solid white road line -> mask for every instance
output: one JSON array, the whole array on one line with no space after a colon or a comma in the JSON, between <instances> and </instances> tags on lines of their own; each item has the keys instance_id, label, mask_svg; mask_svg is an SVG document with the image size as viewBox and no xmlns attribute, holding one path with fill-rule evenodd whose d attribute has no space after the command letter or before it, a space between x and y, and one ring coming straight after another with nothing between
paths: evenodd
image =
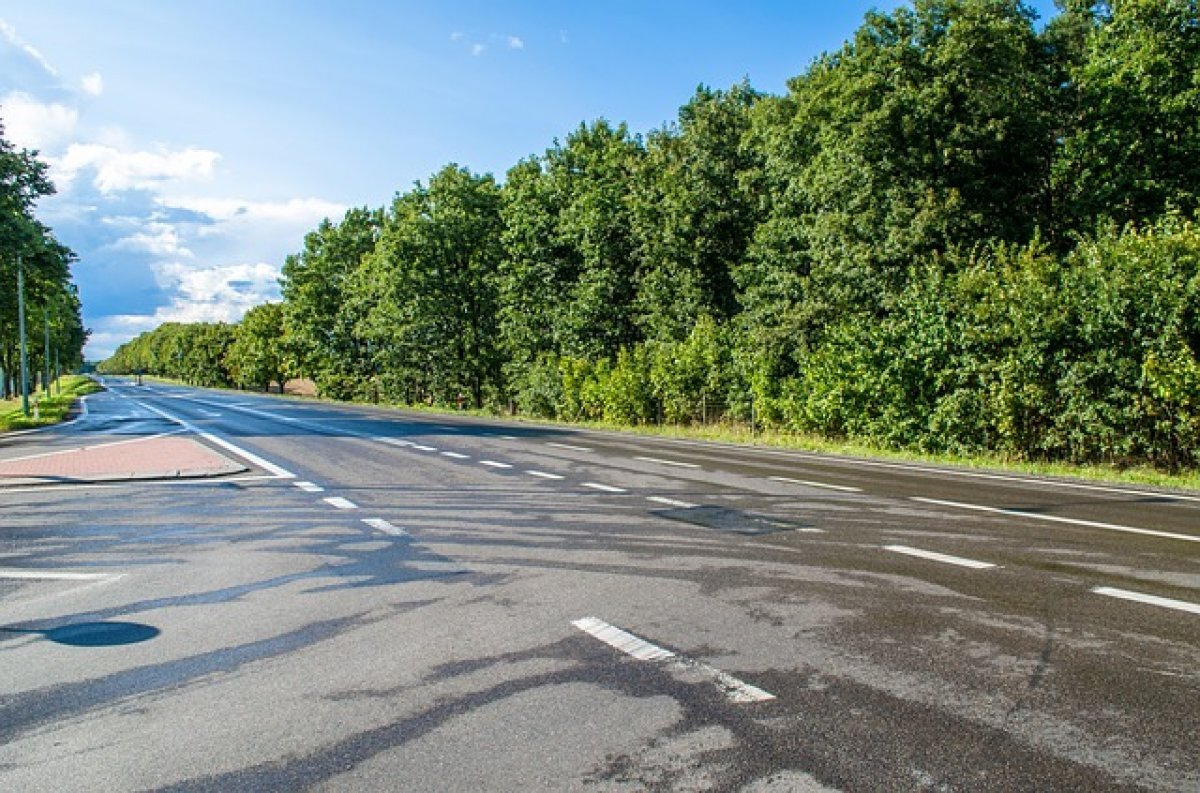
<instances>
[{"instance_id":1,"label":"solid white road line","mask_svg":"<svg viewBox=\"0 0 1200 793\"><path fill-rule=\"evenodd\" d=\"M1166 598L1117 588L1105 587L1095 587L1091 591L1096 594L1187 612L1200 614L1200 604Z\"/></svg>"},{"instance_id":2,"label":"solid white road line","mask_svg":"<svg viewBox=\"0 0 1200 793\"><path fill-rule=\"evenodd\" d=\"M564 476L552 473L535 470L526 470L525 473L532 476L549 480L561 480L565 478Z\"/></svg>"},{"instance_id":3,"label":"solid white road line","mask_svg":"<svg viewBox=\"0 0 1200 793\"><path fill-rule=\"evenodd\" d=\"M675 467L694 469L702 467L697 464L658 458L639 456L634 456L634 460Z\"/></svg>"},{"instance_id":4,"label":"solid white road line","mask_svg":"<svg viewBox=\"0 0 1200 793\"><path fill-rule=\"evenodd\" d=\"M349 510L357 509L359 507L356 504L342 497L328 497L323 499L324 502L338 509Z\"/></svg>"},{"instance_id":5,"label":"solid white road line","mask_svg":"<svg viewBox=\"0 0 1200 793\"><path fill-rule=\"evenodd\" d=\"M314 493L324 492L324 488L311 482L303 481L293 483L295 487L305 492Z\"/></svg>"},{"instance_id":6,"label":"solid white road line","mask_svg":"<svg viewBox=\"0 0 1200 793\"><path fill-rule=\"evenodd\" d=\"M901 554L973 569L987 569L997 567L994 563L985 562L898 545L882 546L886 550Z\"/></svg>"},{"instance_id":7,"label":"solid white road line","mask_svg":"<svg viewBox=\"0 0 1200 793\"><path fill-rule=\"evenodd\" d=\"M935 474L950 478L969 478L1025 484L1052 489L1071 489L1118 495L1129 495L1168 499L1175 501L1200 502L1200 496L1163 491L1139 490L1120 487L1050 479L1039 479L1026 476L999 474L940 467L929 465L900 463L856 458L852 460L833 458L814 453L765 449L755 449L756 454L795 460L806 460L821 464L833 464L855 467L871 467L906 471L924 475ZM670 439L661 441L688 447L711 448L710 442L679 439Z\"/></svg>"},{"instance_id":8,"label":"solid white road line","mask_svg":"<svg viewBox=\"0 0 1200 793\"><path fill-rule=\"evenodd\" d=\"M990 507L964 503L917 497L909 497L912 501L929 504L1024 518L1121 532L1140 535L1194 542L1200 542L1200 535L1188 535L1164 531L1133 527L1115 524L1049 515L1014 509Z\"/></svg>"},{"instance_id":9,"label":"solid white road line","mask_svg":"<svg viewBox=\"0 0 1200 793\"><path fill-rule=\"evenodd\" d=\"M72 581L114 581L124 577L124 574L108 573L96 573L62 572L46 570L14 569L0 569L0 579L17 580L49 580Z\"/></svg>"},{"instance_id":10,"label":"solid white road line","mask_svg":"<svg viewBox=\"0 0 1200 793\"><path fill-rule=\"evenodd\" d=\"M295 479L295 474L253 453L215 435L200 430L185 420L175 416L149 404L136 400L132 400L135 404L183 427L187 430L239 456L257 466L273 474L278 478Z\"/></svg>"},{"instance_id":11,"label":"solid white road line","mask_svg":"<svg viewBox=\"0 0 1200 793\"><path fill-rule=\"evenodd\" d=\"M587 488L610 493L623 493L627 492L626 489L609 485L589 482L584 482L580 486Z\"/></svg>"},{"instance_id":12,"label":"solid white road line","mask_svg":"<svg viewBox=\"0 0 1200 793\"><path fill-rule=\"evenodd\" d=\"M573 451L586 452L591 452L594 450L587 447L565 444L554 442L548 442L544 445L555 448Z\"/></svg>"},{"instance_id":13,"label":"solid white road line","mask_svg":"<svg viewBox=\"0 0 1200 793\"><path fill-rule=\"evenodd\" d=\"M771 476L768 480L782 483L802 485L810 487L834 490L843 492L858 493L863 492L861 488L832 484L808 480L802 480L785 477L775 476Z\"/></svg>"},{"instance_id":14,"label":"solid white road line","mask_svg":"<svg viewBox=\"0 0 1200 793\"><path fill-rule=\"evenodd\" d=\"M478 464L489 467L500 469L509 469L513 467L511 464L489 460L481 460Z\"/></svg>"},{"instance_id":15,"label":"solid white road line","mask_svg":"<svg viewBox=\"0 0 1200 793\"><path fill-rule=\"evenodd\" d=\"M654 496L649 496L646 500L664 505L684 509L692 509L697 507L697 505L687 502L664 497Z\"/></svg>"},{"instance_id":16,"label":"solid white road line","mask_svg":"<svg viewBox=\"0 0 1200 793\"><path fill-rule=\"evenodd\" d=\"M444 451L440 453L446 457L453 459L463 460L470 459L468 455L452 451Z\"/></svg>"},{"instance_id":17,"label":"solid white road line","mask_svg":"<svg viewBox=\"0 0 1200 793\"><path fill-rule=\"evenodd\" d=\"M381 518L369 518L361 520L363 523L381 532L394 536L406 536L407 532L400 528Z\"/></svg>"},{"instance_id":18,"label":"solid white road line","mask_svg":"<svg viewBox=\"0 0 1200 793\"><path fill-rule=\"evenodd\" d=\"M732 702L747 703L767 701L775 699L773 695L759 688L746 683L727 673L710 666L682 656L658 646L596 618L590 617L572 621L575 627L608 645L640 661L647 662L666 662L677 671L699 672L716 684Z\"/></svg>"}]
</instances>

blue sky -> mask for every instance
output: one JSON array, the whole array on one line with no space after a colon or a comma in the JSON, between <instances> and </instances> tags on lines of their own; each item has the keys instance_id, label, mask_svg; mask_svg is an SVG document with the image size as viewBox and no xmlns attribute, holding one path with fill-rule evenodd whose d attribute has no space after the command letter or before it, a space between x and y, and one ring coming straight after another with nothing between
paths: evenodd
<instances>
[{"instance_id":1,"label":"blue sky","mask_svg":"<svg viewBox=\"0 0 1200 793\"><path fill-rule=\"evenodd\" d=\"M199 3L141 0L6 0L0 4L0 115L9 141L43 152L60 193L40 203L39 216L81 257L75 268L87 325L94 330L87 357L104 358L120 343L165 321L236 320L252 305L278 297L278 269L323 217L339 217L349 206L380 206L451 161L500 176L522 157L541 152L583 121L604 117L642 133L670 121L700 83L721 89L745 78L758 90L777 94L819 54L842 45L870 8L892 10L902 2L845 0L774 2L630 2L386 2L382 0L209 0ZM1045 16L1053 12L1053 0L1030 3Z\"/></svg>"}]
</instances>

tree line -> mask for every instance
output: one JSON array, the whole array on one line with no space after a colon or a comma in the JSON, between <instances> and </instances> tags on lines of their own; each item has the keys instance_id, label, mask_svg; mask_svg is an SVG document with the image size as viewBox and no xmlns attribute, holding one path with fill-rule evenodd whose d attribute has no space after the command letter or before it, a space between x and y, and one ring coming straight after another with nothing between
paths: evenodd
<instances>
[{"instance_id":1,"label":"tree line","mask_svg":"<svg viewBox=\"0 0 1200 793\"><path fill-rule=\"evenodd\" d=\"M1148 463L1174 469L1200 464L1200 11L1197 0L1060 0L1060 12L1045 26L1018 0L919 0L890 14L871 13L844 47L819 57L778 96L760 94L744 82L726 90L698 89L670 124L641 135L602 119L581 125L542 153L515 164L502 180L451 164L380 209L358 208L320 224L283 264L282 303L256 309L238 326L163 327L124 346L104 365L109 372L139 369L258 385L290 375L311 377L323 394L337 398L487 406L532 416L637 423L725 419L925 451L996 452L1018 458ZM193 362L188 344L165 344L165 336L206 338Z\"/></svg>"},{"instance_id":2,"label":"tree line","mask_svg":"<svg viewBox=\"0 0 1200 793\"><path fill-rule=\"evenodd\" d=\"M19 149L4 137L4 128L0 124L0 396L8 400L21 391L19 282L23 289L27 337L27 359L31 390L41 381L43 388L61 372L77 370L83 363L82 351L88 334L83 325L79 295L71 275L70 266L76 259L75 254L55 238L51 230L34 216L37 201L56 192L48 176L48 168L35 151Z\"/></svg>"}]
</instances>

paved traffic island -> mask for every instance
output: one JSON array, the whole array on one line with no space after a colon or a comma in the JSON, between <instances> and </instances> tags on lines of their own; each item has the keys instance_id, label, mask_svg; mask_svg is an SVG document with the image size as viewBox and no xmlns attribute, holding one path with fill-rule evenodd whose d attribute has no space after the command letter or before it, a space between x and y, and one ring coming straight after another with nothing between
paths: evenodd
<instances>
[{"instance_id":1,"label":"paved traffic island","mask_svg":"<svg viewBox=\"0 0 1200 793\"><path fill-rule=\"evenodd\" d=\"M175 435L131 439L36 454L0 461L0 487L31 484L76 483L210 477L244 472L246 467L211 449L194 439Z\"/></svg>"}]
</instances>

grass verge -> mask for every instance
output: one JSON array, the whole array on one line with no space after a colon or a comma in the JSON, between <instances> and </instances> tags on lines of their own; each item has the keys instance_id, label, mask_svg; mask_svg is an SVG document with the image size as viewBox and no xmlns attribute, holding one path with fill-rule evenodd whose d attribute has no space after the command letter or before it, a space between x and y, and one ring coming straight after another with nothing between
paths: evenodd
<instances>
[{"instance_id":1,"label":"grass verge","mask_svg":"<svg viewBox=\"0 0 1200 793\"><path fill-rule=\"evenodd\" d=\"M23 416L21 398L10 400L0 400L0 433L44 427L62 422L69 416L71 408L77 398L103 389L89 377L78 375L67 375L62 377L52 385L50 395L40 391L30 395L30 417ZM35 400L37 405L37 419L33 416Z\"/></svg>"}]
</instances>

